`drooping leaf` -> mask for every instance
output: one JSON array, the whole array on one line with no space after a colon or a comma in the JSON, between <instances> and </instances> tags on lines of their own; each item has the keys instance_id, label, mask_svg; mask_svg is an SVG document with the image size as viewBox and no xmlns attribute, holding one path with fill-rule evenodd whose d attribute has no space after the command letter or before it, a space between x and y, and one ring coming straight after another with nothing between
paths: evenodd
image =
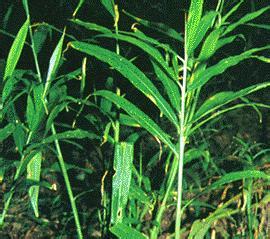
<instances>
[{"instance_id":1,"label":"drooping leaf","mask_svg":"<svg viewBox=\"0 0 270 239\"><path fill-rule=\"evenodd\" d=\"M110 230L117 238L122 239L147 239L147 237L143 234L134 229L133 228L126 225L122 223L119 223L110 228Z\"/></svg>"},{"instance_id":2,"label":"drooping leaf","mask_svg":"<svg viewBox=\"0 0 270 239\"><path fill-rule=\"evenodd\" d=\"M244 16L238 21L229 25L223 34L224 35L225 35L231 32L236 28L241 25L251 21L252 20L260 16L264 13L270 9L270 6L269 6L262 8L254 12L250 13L249 13Z\"/></svg>"},{"instance_id":3,"label":"drooping leaf","mask_svg":"<svg viewBox=\"0 0 270 239\"><path fill-rule=\"evenodd\" d=\"M206 100L201 107L197 110L195 115L194 116L194 120L196 120L216 110L224 105L229 103L239 98L263 89L269 87L270 87L270 83L269 82L265 82L248 87L236 92L229 91L225 92L220 92Z\"/></svg>"},{"instance_id":4,"label":"drooping leaf","mask_svg":"<svg viewBox=\"0 0 270 239\"><path fill-rule=\"evenodd\" d=\"M89 30L96 31L103 33L110 33L113 32L109 29L103 26L98 25L95 23L89 22L85 22L79 19L71 19L70 21L73 23L83 27Z\"/></svg>"},{"instance_id":5,"label":"drooping leaf","mask_svg":"<svg viewBox=\"0 0 270 239\"><path fill-rule=\"evenodd\" d=\"M126 59L122 57L115 53L101 47L91 44L76 41L71 43L72 47L77 50L93 56L102 61L107 63L112 66L118 71L136 87L148 97L173 124L178 128L178 121L176 116L174 112L168 103L161 95L157 89L151 81L147 78L143 72L139 70L136 66Z\"/></svg>"},{"instance_id":6,"label":"drooping leaf","mask_svg":"<svg viewBox=\"0 0 270 239\"><path fill-rule=\"evenodd\" d=\"M98 95L106 98L112 101L112 102L120 107L128 113L135 120L144 128L150 133L155 136L157 137L164 143L177 155L177 151L174 146L170 140L168 135L147 115L142 111L130 102L122 97L119 96L109 91L102 90L100 91L96 91L93 95Z\"/></svg>"},{"instance_id":7,"label":"drooping leaf","mask_svg":"<svg viewBox=\"0 0 270 239\"><path fill-rule=\"evenodd\" d=\"M203 71L198 72L200 73L195 72L194 80L188 85L188 91L194 90L204 85L213 77L223 73L225 71L229 68L238 64L242 61L251 58L254 53L270 48L270 46L266 46L264 47L251 49L239 55L233 56L231 56L220 61L215 65L207 68Z\"/></svg>"},{"instance_id":8,"label":"drooping leaf","mask_svg":"<svg viewBox=\"0 0 270 239\"><path fill-rule=\"evenodd\" d=\"M81 139L85 138L94 139L99 139L99 137L95 134L84 130L78 129L74 130L68 130L64 132L55 134L48 137L42 140L42 143L45 144L54 142L56 140L72 139Z\"/></svg>"},{"instance_id":9,"label":"drooping leaf","mask_svg":"<svg viewBox=\"0 0 270 239\"><path fill-rule=\"evenodd\" d=\"M224 185L225 184L231 183L239 180L246 179L259 179L270 180L270 175L267 174L262 171L256 170L246 170L244 171L240 171L228 173L224 175L217 181L212 184L206 189L207 191L210 190L218 188Z\"/></svg>"},{"instance_id":10,"label":"drooping leaf","mask_svg":"<svg viewBox=\"0 0 270 239\"><path fill-rule=\"evenodd\" d=\"M169 37L178 41L183 42L183 38L181 34L174 29L170 27L163 23L158 23L150 21L143 19L142 19L131 14L124 10L122 11L128 16L132 18L144 26L157 31Z\"/></svg>"},{"instance_id":11,"label":"drooping leaf","mask_svg":"<svg viewBox=\"0 0 270 239\"><path fill-rule=\"evenodd\" d=\"M120 143L116 143L115 147L113 168L114 168L115 173L112 179L112 199L111 208L111 220L110 220L112 224L116 224L122 222L122 218L124 217L124 212L128 199L130 185L132 172L134 152L134 146L132 143L122 142Z\"/></svg>"},{"instance_id":12,"label":"drooping leaf","mask_svg":"<svg viewBox=\"0 0 270 239\"><path fill-rule=\"evenodd\" d=\"M168 75L170 75L174 80L176 77L176 76L171 68L169 67L161 53L155 48L151 45L146 43L145 42L138 39L130 36L126 36L118 33L119 34L112 34L106 33L108 34L99 35L102 37L108 37L115 38L122 41L128 42L142 49L142 50L148 54L160 64L161 67L165 69Z\"/></svg>"},{"instance_id":13,"label":"drooping leaf","mask_svg":"<svg viewBox=\"0 0 270 239\"><path fill-rule=\"evenodd\" d=\"M34 156L30 161L27 166L27 179L32 180L35 182L39 183L40 181L41 167L42 157L42 153L40 152L34 155ZM30 199L32 207L34 211L36 217L39 217L38 201L39 191L39 187L38 185L34 185L29 188L28 192Z\"/></svg>"},{"instance_id":14,"label":"drooping leaf","mask_svg":"<svg viewBox=\"0 0 270 239\"><path fill-rule=\"evenodd\" d=\"M221 22L224 23L225 23L228 18L235 12L236 12L241 5L244 1L245 0L240 0L235 6L231 8L229 12L225 15L224 16L223 18L222 16Z\"/></svg>"},{"instance_id":15,"label":"drooping leaf","mask_svg":"<svg viewBox=\"0 0 270 239\"><path fill-rule=\"evenodd\" d=\"M225 208L223 209L218 209L212 214L206 218L202 220L197 220L193 223L188 239L204 239L206 235L212 224L218 220L229 217L233 214L237 213L238 211L238 209L234 210L229 208Z\"/></svg>"},{"instance_id":16,"label":"drooping leaf","mask_svg":"<svg viewBox=\"0 0 270 239\"><path fill-rule=\"evenodd\" d=\"M264 24L258 24L252 23L249 23L245 24L245 25L257 28L266 30L270 30L270 25Z\"/></svg>"},{"instance_id":17,"label":"drooping leaf","mask_svg":"<svg viewBox=\"0 0 270 239\"><path fill-rule=\"evenodd\" d=\"M29 20L27 19L19 31L13 43L9 52L7 60L6 65L4 76L4 80L7 80L7 78L12 76L20 57L23 47L24 46L28 30L29 24Z\"/></svg>"},{"instance_id":18,"label":"drooping leaf","mask_svg":"<svg viewBox=\"0 0 270 239\"><path fill-rule=\"evenodd\" d=\"M208 161L209 155L209 151L203 149L197 148L192 148L188 150L186 151L188 152L185 152L184 164L186 164L192 161L202 157Z\"/></svg>"},{"instance_id":19,"label":"drooping leaf","mask_svg":"<svg viewBox=\"0 0 270 239\"><path fill-rule=\"evenodd\" d=\"M217 43L216 50L217 50L223 47L228 44L232 43L234 41L238 38L240 38L244 40L245 41L246 41L245 36L241 34L236 34L238 35L235 35L219 39Z\"/></svg>"}]
</instances>

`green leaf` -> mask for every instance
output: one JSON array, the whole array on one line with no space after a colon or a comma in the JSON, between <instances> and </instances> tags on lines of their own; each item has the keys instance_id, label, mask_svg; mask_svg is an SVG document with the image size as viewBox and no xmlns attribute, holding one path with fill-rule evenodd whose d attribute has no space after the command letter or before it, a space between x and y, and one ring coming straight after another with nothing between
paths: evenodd
<instances>
[{"instance_id":1,"label":"green leaf","mask_svg":"<svg viewBox=\"0 0 270 239\"><path fill-rule=\"evenodd\" d=\"M129 194L130 200L134 200L134 199L139 201L141 203L146 205L150 207L151 205L151 201L148 195L143 191L141 187L138 186L134 183L133 183L130 188L130 190Z\"/></svg>"},{"instance_id":2,"label":"green leaf","mask_svg":"<svg viewBox=\"0 0 270 239\"><path fill-rule=\"evenodd\" d=\"M208 30L210 29L213 22L215 18L218 14L218 13L214 11L211 11L204 15L200 21L199 26L196 33L193 48L193 50L195 50L201 42L205 36Z\"/></svg>"},{"instance_id":3,"label":"green leaf","mask_svg":"<svg viewBox=\"0 0 270 239\"><path fill-rule=\"evenodd\" d=\"M35 154L28 164L27 167L27 179L33 180L33 181L38 183L40 182L41 166L42 158L42 154L41 152L37 152L39 153ZM39 217L38 202L39 191L39 187L38 185L34 185L29 188L28 192L30 199L32 207L34 211L36 217Z\"/></svg>"},{"instance_id":4,"label":"green leaf","mask_svg":"<svg viewBox=\"0 0 270 239\"><path fill-rule=\"evenodd\" d=\"M194 116L194 121L195 121L216 110L224 105L229 103L237 99L245 96L268 87L270 87L270 82L265 82L248 87L236 92L229 91L225 92L220 92L211 97L203 103L201 107L199 108Z\"/></svg>"},{"instance_id":5,"label":"green leaf","mask_svg":"<svg viewBox=\"0 0 270 239\"><path fill-rule=\"evenodd\" d=\"M72 16L75 17L77 13L80 9L85 1L86 0L79 0L79 2L75 10L74 11Z\"/></svg>"},{"instance_id":6,"label":"green leaf","mask_svg":"<svg viewBox=\"0 0 270 239\"><path fill-rule=\"evenodd\" d=\"M178 41L183 42L183 38L181 34L174 29L170 27L163 23L158 23L150 21L143 19L142 19L131 14L124 10L122 11L128 16L132 18L144 26L157 31L169 37Z\"/></svg>"},{"instance_id":7,"label":"green leaf","mask_svg":"<svg viewBox=\"0 0 270 239\"><path fill-rule=\"evenodd\" d=\"M33 128L35 117L36 116L35 113L35 109L33 101L31 95L29 94L27 98L27 103L26 116L28 125L31 131L33 130Z\"/></svg>"},{"instance_id":8,"label":"green leaf","mask_svg":"<svg viewBox=\"0 0 270 239\"><path fill-rule=\"evenodd\" d=\"M234 35L232 36L219 39L217 43L216 50L217 50L223 47L228 44L232 43L234 41L238 38L242 38L245 42L246 41L245 36L241 34L237 34L239 35Z\"/></svg>"},{"instance_id":9,"label":"green leaf","mask_svg":"<svg viewBox=\"0 0 270 239\"><path fill-rule=\"evenodd\" d=\"M208 36L205 41L202 47L198 60L201 61L205 61L207 60L216 52L218 40L222 31L222 29L217 29L213 31L212 31Z\"/></svg>"},{"instance_id":10,"label":"green leaf","mask_svg":"<svg viewBox=\"0 0 270 239\"><path fill-rule=\"evenodd\" d=\"M124 125L132 127L140 127L140 124L136 123L138 122L136 121L131 117L128 115L121 113L120 114L119 119L119 123L122 125Z\"/></svg>"},{"instance_id":11,"label":"green leaf","mask_svg":"<svg viewBox=\"0 0 270 239\"><path fill-rule=\"evenodd\" d=\"M173 124L178 128L179 126L177 118L174 112L168 103L161 95L157 89L151 81L147 78L143 72L139 70L136 66L126 59L113 52L98 46L81 42L76 41L71 43L72 47L77 50L93 56L102 61L107 63L112 66L126 78L138 89L148 97L160 110L164 115L168 117Z\"/></svg>"},{"instance_id":12,"label":"green leaf","mask_svg":"<svg viewBox=\"0 0 270 239\"><path fill-rule=\"evenodd\" d=\"M96 31L103 33L110 33L113 32L109 29L103 26L98 25L94 23L81 21L80 19L71 19L70 21L73 23L83 27L89 30Z\"/></svg>"},{"instance_id":13,"label":"green leaf","mask_svg":"<svg viewBox=\"0 0 270 239\"><path fill-rule=\"evenodd\" d=\"M123 109L124 110L132 117L144 128L150 133L158 138L170 148L175 154L176 155L178 155L177 151L174 146L170 140L168 135L147 115L142 111L130 102L127 100L109 91L102 90L100 91L96 91L93 95L98 95L106 98Z\"/></svg>"},{"instance_id":14,"label":"green leaf","mask_svg":"<svg viewBox=\"0 0 270 239\"><path fill-rule=\"evenodd\" d=\"M209 151L203 149L197 148L192 148L190 149L185 152L184 163L185 164L186 164L196 159L198 159L202 157L207 161L209 161Z\"/></svg>"},{"instance_id":15,"label":"green leaf","mask_svg":"<svg viewBox=\"0 0 270 239\"><path fill-rule=\"evenodd\" d=\"M264 24L260 24L250 23L246 23L248 24L244 24L252 27L263 29L266 30L270 30L270 25Z\"/></svg>"},{"instance_id":16,"label":"green leaf","mask_svg":"<svg viewBox=\"0 0 270 239\"><path fill-rule=\"evenodd\" d=\"M45 131L45 136L48 133L51 128L52 125L55 119L59 114L59 113L63 111L68 104L68 102L64 102L57 104L51 111L48 117L46 124Z\"/></svg>"},{"instance_id":17,"label":"green leaf","mask_svg":"<svg viewBox=\"0 0 270 239\"><path fill-rule=\"evenodd\" d=\"M246 170L244 171L240 171L228 173L223 176L217 181L212 184L206 189L207 191L210 190L218 188L224 185L225 184L232 183L232 182L244 179L261 179L270 180L270 175L267 174L262 171L256 170Z\"/></svg>"},{"instance_id":18,"label":"green leaf","mask_svg":"<svg viewBox=\"0 0 270 239\"><path fill-rule=\"evenodd\" d=\"M234 214L238 212L238 209L234 210L230 209L231 208L220 209L218 208L215 212L206 218L202 220L197 220L193 223L188 239L204 239L206 235L212 224L218 220L223 218L227 218Z\"/></svg>"},{"instance_id":19,"label":"green leaf","mask_svg":"<svg viewBox=\"0 0 270 239\"><path fill-rule=\"evenodd\" d=\"M23 150L24 145L25 147L26 139L26 134L24 129L22 125L17 123L16 128L13 133L13 138L17 149L21 154Z\"/></svg>"},{"instance_id":20,"label":"green leaf","mask_svg":"<svg viewBox=\"0 0 270 239\"><path fill-rule=\"evenodd\" d=\"M38 26L34 33L33 38L35 50L36 54L38 55L42 48L47 38L49 31L49 29L43 25L39 26Z\"/></svg>"},{"instance_id":21,"label":"green leaf","mask_svg":"<svg viewBox=\"0 0 270 239\"><path fill-rule=\"evenodd\" d=\"M188 85L188 91L194 90L204 85L213 77L223 73L225 71L229 68L238 64L242 61L251 58L253 53L255 53L270 48L270 46L266 46L264 47L251 49L239 55L233 56L231 56L220 61L215 65L209 67L203 71L197 72L195 72L194 80Z\"/></svg>"},{"instance_id":22,"label":"green leaf","mask_svg":"<svg viewBox=\"0 0 270 239\"><path fill-rule=\"evenodd\" d=\"M236 11L237 11L240 6L244 1L245 0L240 0L235 6L231 8L229 12L223 17L222 17L221 21L222 23L226 22L227 19Z\"/></svg>"},{"instance_id":23,"label":"green leaf","mask_svg":"<svg viewBox=\"0 0 270 239\"><path fill-rule=\"evenodd\" d=\"M82 139L86 138L93 139L99 139L99 138L96 134L92 133L89 132L84 130L78 129L74 130L68 130L64 132L55 134L48 137L42 140L42 143L45 144L51 143L55 141L56 140L61 140L74 138L72 139Z\"/></svg>"},{"instance_id":24,"label":"green leaf","mask_svg":"<svg viewBox=\"0 0 270 239\"><path fill-rule=\"evenodd\" d=\"M29 24L29 20L27 19L19 31L15 39L9 52L7 60L6 65L4 76L4 80L8 79L7 78L12 76L20 57L26 38L28 30Z\"/></svg>"},{"instance_id":25,"label":"green leaf","mask_svg":"<svg viewBox=\"0 0 270 239\"><path fill-rule=\"evenodd\" d=\"M163 85L165 89L165 91L169 98L172 106L175 108L176 112L179 112L180 108L180 101L181 97L180 93L179 88L176 83L169 78L163 71L155 62L151 61L152 64L155 72L158 78L161 82Z\"/></svg>"},{"instance_id":26,"label":"green leaf","mask_svg":"<svg viewBox=\"0 0 270 239\"><path fill-rule=\"evenodd\" d=\"M143 234L134 229L133 228L126 225L122 223L119 223L110 228L110 231L116 236L120 239L147 239L147 237Z\"/></svg>"},{"instance_id":27,"label":"green leaf","mask_svg":"<svg viewBox=\"0 0 270 239\"><path fill-rule=\"evenodd\" d=\"M250 13L249 13L244 16L238 21L229 25L223 34L224 35L225 35L229 33L239 26L248 22L262 15L262 14L270 9L270 6L269 6L262 8L257 11Z\"/></svg>"},{"instance_id":28,"label":"green leaf","mask_svg":"<svg viewBox=\"0 0 270 239\"><path fill-rule=\"evenodd\" d=\"M9 123L9 124L4 127L5 128L0 129L0 142L2 142L11 135L14 131L16 127L15 126L13 123Z\"/></svg>"},{"instance_id":29,"label":"green leaf","mask_svg":"<svg viewBox=\"0 0 270 239\"><path fill-rule=\"evenodd\" d=\"M116 143L115 147L114 158L114 166L113 166L115 173L112 179L112 192L111 215L111 223L114 224L121 222L124 216L124 212L128 199L130 185L132 172L134 152L134 147L133 143L122 142L120 143Z\"/></svg>"},{"instance_id":30,"label":"green leaf","mask_svg":"<svg viewBox=\"0 0 270 239\"><path fill-rule=\"evenodd\" d=\"M51 82L54 78L59 67L62 52L62 48L65 34L64 32L56 47L54 50L52 55L50 59L49 66L47 74L47 76L44 90L43 97L45 97L48 90L49 90Z\"/></svg>"},{"instance_id":31,"label":"green leaf","mask_svg":"<svg viewBox=\"0 0 270 239\"><path fill-rule=\"evenodd\" d=\"M201 19L203 8L203 0L191 0L191 2L188 14L187 27L186 34L187 32L187 53L189 56L193 53L196 42L196 37Z\"/></svg>"},{"instance_id":32,"label":"green leaf","mask_svg":"<svg viewBox=\"0 0 270 239\"><path fill-rule=\"evenodd\" d=\"M103 34L99 36L104 37L116 38L116 39L131 43L132 44L140 48L158 62L166 71L168 75L170 75L174 80L177 76L174 73L173 71L168 65L164 59L161 53L155 48L153 46L146 43L145 42L130 36L123 35L118 33L119 34Z\"/></svg>"},{"instance_id":33,"label":"green leaf","mask_svg":"<svg viewBox=\"0 0 270 239\"><path fill-rule=\"evenodd\" d=\"M26 116L29 127L32 132L36 131L38 128L43 118L45 113L44 110L42 100L43 89L43 85L41 84L37 85L34 85L33 89L33 93L34 97L32 98L33 97L29 94L28 93L27 104Z\"/></svg>"},{"instance_id":34,"label":"green leaf","mask_svg":"<svg viewBox=\"0 0 270 239\"><path fill-rule=\"evenodd\" d=\"M114 6L114 0L101 0L101 2L106 9L112 16L113 17L115 17Z\"/></svg>"}]
</instances>

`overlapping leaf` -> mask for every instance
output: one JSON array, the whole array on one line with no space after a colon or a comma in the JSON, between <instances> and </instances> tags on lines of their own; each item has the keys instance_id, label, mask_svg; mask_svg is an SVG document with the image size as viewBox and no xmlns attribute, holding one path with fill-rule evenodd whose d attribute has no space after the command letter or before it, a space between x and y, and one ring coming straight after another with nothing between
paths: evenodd
<instances>
[{"instance_id":1,"label":"overlapping leaf","mask_svg":"<svg viewBox=\"0 0 270 239\"><path fill-rule=\"evenodd\" d=\"M142 111L130 102L127 100L109 91L101 90L103 91L98 91L93 94L98 95L104 97L109 100L110 100L114 103L119 106L124 110L132 117L144 128L150 133L155 136L157 137L171 149L176 155L178 154L176 149L175 148L175 147L170 140L168 135L148 116Z\"/></svg>"},{"instance_id":2,"label":"overlapping leaf","mask_svg":"<svg viewBox=\"0 0 270 239\"><path fill-rule=\"evenodd\" d=\"M139 70L136 66L126 59L113 52L103 48L96 45L76 41L71 43L72 47L77 50L93 56L102 61L107 63L112 66L118 71L126 78L137 88L147 96L160 110L177 128L178 126L178 121L176 116L170 105L168 103L161 95L157 89L151 81L147 78L143 72Z\"/></svg>"}]
</instances>

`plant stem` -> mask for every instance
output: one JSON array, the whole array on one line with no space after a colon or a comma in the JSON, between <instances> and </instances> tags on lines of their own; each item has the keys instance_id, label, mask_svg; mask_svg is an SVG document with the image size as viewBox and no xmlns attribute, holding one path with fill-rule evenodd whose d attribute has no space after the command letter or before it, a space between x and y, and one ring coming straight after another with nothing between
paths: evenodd
<instances>
[{"instance_id":1,"label":"plant stem","mask_svg":"<svg viewBox=\"0 0 270 239\"><path fill-rule=\"evenodd\" d=\"M175 180L177 172L177 167L178 159L176 156L173 160L173 161L169 177L168 185L166 190L165 195L159 208L155 220L158 225L160 224L162 217L163 214L166 208L167 201L168 199L173 186L173 184ZM158 226L154 226L154 227L151 231L150 239L156 239L158 236L159 227Z\"/></svg>"},{"instance_id":2,"label":"plant stem","mask_svg":"<svg viewBox=\"0 0 270 239\"><path fill-rule=\"evenodd\" d=\"M55 141L55 145L57 152L57 154L61 170L63 174L64 179L68 194L70 201L75 222L76 226L77 234L79 239L82 239L83 237L80 224L77 207L76 206L75 200L70 183L66 167L64 161L62 153L59 142L56 138ZM52 124L51 128L53 135L56 135L56 132L54 124Z\"/></svg>"},{"instance_id":3,"label":"plant stem","mask_svg":"<svg viewBox=\"0 0 270 239\"><path fill-rule=\"evenodd\" d=\"M80 224L78 213L76 205L75 200L70 183L66 167L64 161L62 153L59 142L56 138L54 142L55 143L57 154L58 159L60 166L64 179L67 190L73 213L76 226L77 234L79 239L82 239L83 237ZM37 55L35 51L35 48L33 35L32 30L30 25L29 29L32 51L34 57L35 65L37 71L39 83L40 82L41 84L42 80L41 73L40 69ZM29 2L25 1L26 13L29 20L30 22L30 17L28 3ZM54 123L52 123L51 130L52 130L52 134L55 135L56 133ZM47 100L45 97L44 106L46 110L47 108ZM44 90L45 92L46 88L46 86Z\"/></svg>"},{"instance_id":4,"label":"plant stem","mask_svg":"<svg viewBox=\"0 0 270 239\"><path fill-rule=\"evenodd\" d=\"M181 214L182 194L182 189L183 173L184 157L185 145L186 141L185 130L185 115L186 99L186 95L187 73L187 64L188 58L187 54L186 41L186 29L185 31L184 53L183 78L183 80L181 90L181 102L180 123L179 147L179 153L178 174L178 178L177 199L176 217L175 230L175 238L178 239L180 238L181 218L182 212Z\"/></svg>"}]
</instances>

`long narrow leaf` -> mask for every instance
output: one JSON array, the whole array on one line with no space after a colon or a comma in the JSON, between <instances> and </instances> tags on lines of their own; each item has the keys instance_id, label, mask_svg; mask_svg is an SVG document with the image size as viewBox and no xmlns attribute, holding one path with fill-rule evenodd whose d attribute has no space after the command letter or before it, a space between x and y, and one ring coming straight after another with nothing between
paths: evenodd
<instances>
[{"instance_id":1,"label":"long narrow leaf","mask_svg":"<svg viewBox=\"0 0 270 239\"><path fill-rule=\"evenodd\" d=\"M114 226L110 228L110 230L117 238L122 239L147 239L147 237L143 234L136 230L131 227L128 226L122 223L119 223Z\"/></svg>"},{"instance_id":2,"label":"long narrow leaf","mask_svg":"<svg viewBox=\"0 0 270 239\"><path fill-rule=\"evenodd\" d=\"M191 3L188 14L187 29L187 51L188 55L191 55L193 53L195 45L196 40L196 36L197 32L200 22L202 14L203 8L203 0L192 0Z\"/></svg>"},{"instance_id":3,"label":"long narrow leaf","mask_svg":"<svg viewBox=\"0 0 270 239\"><path fill-rule=\"evenodd\" d=\"M49 90L51 82L54 78L59 67L62 52L62 48L65 34L64 32L58 43L55 49L54 50L52 55L50 59L49 66L48 70L47 75L46 81L44 89L43 97L45 97L48 90Z\"/></svg>"},{"instance_id":4,"label":"long narrow leaf","mask_svg":"<svg viewBox=\"0 0 270 239\"><path fill-rule=\"evenodd\" d=\"M248 22L262 15L262 14L270 9L270 6L269 6L262 8L257 11L250 13L247 14L238 21L234 23L229 25L225 31L224 34L225 35L229 33L239 26Z\"/></svg>"},{"instance_id":5,"label":"long narrow leaf","mask_svg":"<svg viewBox=\"0 0 270 239\"><path fill-rule=\"evenodd\" d=\"M176 112L179 112L180 108L180 101L181 95L179 89L179 88L175 82L170 79L156 63L152 61L152 64L155 72L158 78L162 83L169 98L171 103L176 110Z\"/></svg>"},{"instance_id":6,"label":"long narrow leaf","mask_svg":"<svg viewBox=\"0 0 270 239\"><path fill-rule=\"evenodd\" d=\"M122 11L128 16L132 18L138 22L139 23L143 25L148 28L155 30L169 37L178 41L183 42L183 38L181 34L174 29L170 27L163 23L151 22L147 20L143 19L142 19L131 14L124 10Z\"/></svg>"},{"instance_id":7,"label":"long narrow leaf","mask_svg":"<svg viewBox=\"0 0 270 239\"><path fill-rule=\"evenodd\" d=\"M197 111L194 117L194 121L216 110L222 106L231 102L239 98L263 89L269 87L270 87L270 82L264 82L266 83L262 83L251 86L236 92L220 92L206 100L203 104Z\"/></svg>"},{"instance_id":8,"label":"long narrow leaf","mask_svg":"<svg viewBox=\"0 0 270 239\"><path fill-rule=\"evenodd\" d=\"M109 91L103 90L94 93L94 95L98 95L104 97L120 107L124 110L132 117L144 128L150 133L155 136L157 137L166 145L177 155L177 151L174 146L170 140L168 135L148 116L142 111L130 102L127 100Z\"/></svg>"},{"instance_id":9,"label":"long narrow leaf","mask_svg":"<svg viewBox=\"0 0 270 239\"><path fill-rule=\"evenodd\" d=\"M42 153L40 152L34 155L34 156L30 161L27 166L27 179L31 180L38 183L40 182L41 167L42 157ZM28 191L32 207L34 211L36 217L39 217L38 202L39 190L39 186L37 185L33 185L35 186L31 186Z\"/></svg>"},{"instance_id":10,"label":"long narrow leaf","mask_svg":"<svg viewBox=\"0 0 270 239\"><path fill-rule=\"evenodd\" d=\"M73 48L77 50L85 53L95 57L100 60L107 63L112 66L133 84L137 88L147 96L160 110L164 115L168 117L173 124L178 128L178 121L176 116L174 112L168 103L161 95L157 89L151 81L147 78L143 72L139 70L136 66L126 59L113 52L103 48L95 45L76 41L70 43Z\"/></svg>"},{"instance_id":11,"label":"long narrow leaf","mask_svg":"<svg viewBox=\"0 0 270 239\"><path fill-rule=\"evenodd\" d=\"M166 71L172 78L173 79L177 78L176 77L173 71L168 65L162 55L157 49L150 45L146 43L145 42L130 36L126 36L118 33L117 35L115 34L107 34L109 33L101 35L99 36L104 37L116 38L123 41L128 42L140 48L145 52L155 59Z\"/></svg>"},{"instance_id":12,"label":"long narrow leaf","mask_svg":"<svg viewBox=\"0 0 270 239\"><path fill-rule=\"evenodd\" d=\"M217 181L212 184L206 189L207 191L210 190L221 187L222 186L229 183L244 179L259 179L270 180L270 175L267 174L262 171L254 170L244 170L246 171L241 171L233 172L226 174L223 176Z\"/></svg>"},{"instance_id":13,"label":"long narrow leaf","mask_svg":"<svg viewBox=\"0 0 270 239\"><path fill-rule=\"evenodd\" d=\"M242 61L251 58L253 53L255 53L270 48L270 46L266 46L264 47L251 49L239 55L235 56L231 56L222 60L215 65L210 67L203 71L196 74L196 71L195 74L194 79L188 86L188 91L194 90L206 84L211 78L220 74L224 72L229 68L238 64Z\"/></svg>"},{"instance_id":14,"label":"long narrow leaf","mask_svg":"<svg viewBox=\"0 0 270 239\"><path fill-rule=\"evenodd\" d=\"M15 126L13 123L9 123L9 124L4 127L5 128L0 129L0 142L2 142L11 135L14 131L16 127Z\"/></svg>"},{"instance_id":15,"label":"long narrow leaf","mask_svg":"<svg viewBox=\"0 0 270 239\"><path fill-rule=\"evenodd\" d=\"M218 13L214 11L211 11L209 12L203 16L199 24L199 26L196 33L194 43L192 48L195 50L201 42L205 36L207 32L210 28L212 24L213 21L218 14Z\"/></svg>"},{"instance_id":16,"label":"long narrow leaf","mask_svg":"<svg viewBox=\"0 0 270 239\"><path fill-rule=\"evenodd\" d=\"M122 218L124 217L124 212L128 199L132 170L133 164L134 150L134 146L132 143L122 142L115 145L114 160L114 167L115 173L112 179L112 192L111 215L111 223L114 224L122 222Z\"/></svg>"},{"instance_id":17,"label":"long narrow leaf","mask_svg":"<svg viewBox=\"0 0 270 239\"><path fill-rule=\"evenodd\" d=\"M28 30L29 24L29 19L27 19L19 31L15 39L9 52L7 60L6 65L4 76L4 80L5 80L9 77L11 77L15 69L20 57L23 47L24 46Z\"/></svg>"}]
</instances>

